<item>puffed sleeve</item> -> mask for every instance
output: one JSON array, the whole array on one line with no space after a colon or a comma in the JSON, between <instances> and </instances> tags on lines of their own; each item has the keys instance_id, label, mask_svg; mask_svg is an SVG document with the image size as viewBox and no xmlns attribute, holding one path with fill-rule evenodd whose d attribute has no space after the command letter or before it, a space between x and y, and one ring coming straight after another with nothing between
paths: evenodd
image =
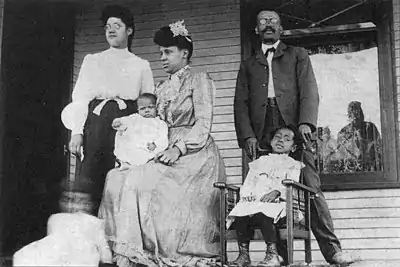
<instances>
[{"instance_id":1,"label":"puffed sleeve","mask_svg":"<svg viewBox=\"0 0 400 267\"><path fill-rule=\"evenodd\" d=\"M154 83L152 71L149 62L146 60L144 60L144 65L142 77L142 83L140 92L141 94L146 93L154 93Z\"/></svg>"},{"instance_id":2,"label":"puffed sleeve","mask_svg":"<svg viewBox=\"0 0 400 267\"><path fill-rule=\"evenodd\" d=\"M90 76L93 66L93 55L86 55L83 61L72 95L72 103L67 106L62 113L67 114L63 116L63 122L66 127L72 131L72 135L79 134L83 134L83 130L88 114L88 107L91 100L95 98L95 94L94 90Z\"/></svg>"},{"instance_id":3,"label":"puffed sleeve","mask_svg":"<svg viewBox=\"0 0 400 267\"><path fill-rule=\"evenodd\" d=\"M198 150L205 146L210 134L212 125L213 111L213 104L215 93L215 86L213 81L209 75L203 72L201 73L197 73L193 78L193 102L195 118L195 122L190 132L175 144L181 151L182 155L186 154L188 150Z\"/></svg>"},{"instance_id":4,"label":"puffed sleeve","mask_svg":"<svg viewBox=\"0 0 400 267\"><path fill-rule=\"evenodd\" d=\"M47 223L47 235L48 235L52 234L56 232L56 220L57 214L54 214L50 216Z\"/></svg>"}]
</instances>

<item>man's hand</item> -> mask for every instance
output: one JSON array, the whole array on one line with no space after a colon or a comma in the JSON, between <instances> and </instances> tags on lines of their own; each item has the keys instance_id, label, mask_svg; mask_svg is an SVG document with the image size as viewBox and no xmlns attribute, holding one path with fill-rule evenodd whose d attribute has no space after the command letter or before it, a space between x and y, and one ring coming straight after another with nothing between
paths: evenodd
<instances>
[{"instance_id":1,"label":"man's hand","mask_svg":"<svg viewBox=\"0 0 400 267\"><path fill-rule=\"evenodd\" d=\"M157 161L169 166L176 162L179 158L181 154L180 150L176 147L172 147L160 153L156 156L156 159Z\"/></svg>"},{"instance_id":2,"label":"man's hand","mask_svg":"<svg viewBox=\"0 0 400 267\"><path fill-rule=\"evenodd\" d=\"M147 149L150 151L154 151L156 148L157 147L155 143L153 142L148 142L147 145Z\"/></svg>"},{"instance_id":3,"label":"man's hand","mask_svg":"<svg viewBox=\"0 0 400 267\"><path fill-rule=\"evenodd\" d=\"M71 138L69 145L69 150L71 153L80 157L82 157L81 152L81 148L83 144L83 135L81 134L74 134L76 135L72 135Z\"/></svg>"},{"instance_id":4,"label":"man's hand","mask_svg":"<svg viewBox=\"0 0 400 267\"><path fill-rule=\"evenodd\" d=\"M312 132L310 126L309 126L306 124L301 124L299 127L299 131L303 139L306 143L310 141L312 137Z\"/></svg>"},{"instance_id":5,"label":"man's hand","mask_svg":"<svg viewBox=\"0 0 400 267\"><path fill-rule=\"evenodd\" d=\"M276 198L277 200L280 195L280 192L278 190L274 190L274 191L268 193L261 197L260 201L263 202L267 202L272 203L270 202L275 202Z\"/></svg>"},{"instance_id":6,"label":"man's hand","mask_svg":"<svg viewBox=\"0 0 400 267\"><path fill-rule=\"evenodd\" d=\"M246 149L248 154L252 161L256 159L258 143L257 139L255 137L251 137L246 139Z\"/></svg>"}]
</instances>

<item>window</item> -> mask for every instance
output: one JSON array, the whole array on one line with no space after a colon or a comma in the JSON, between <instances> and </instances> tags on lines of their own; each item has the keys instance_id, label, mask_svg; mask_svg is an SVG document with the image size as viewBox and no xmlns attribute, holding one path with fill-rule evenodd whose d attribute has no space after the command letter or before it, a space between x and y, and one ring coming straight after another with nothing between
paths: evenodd
<instances>
[{"instance_id":1,"label":"window","mask_svg":"<svg viewBox=\"0 0 400 267\"><path fill-rule=\"evenodd\" d=\"M367 46L350 44L346 45L334 45L319 47L310 53L317 52L311 58L319 88L320 102L318 126L316 142L317 160L317 167L322 174L333 174L367 172L379 172L383 170L382 157L381 119L378 60L377 46L373 43Z\"/></svg>"},{"instance_id":2,"label":"window","mask_svg":"<svg viewBox=\"0 0 400 267\"><path fill-rule=\"evenodd\" d=\"M314 145L317 167L320 173L323 188L327 190L399 187L397 175L397 148L395 100L394 95L392 53L392 1L370 1L362 4L358 1L314 1L291 1L278 5L268 4L262 1L247 2L242 5L242 12L251 13L253 20L260 9L275 10L280 13L285 35L281 37L285 43L304 47L308 50L319 88L320 102L318 122ZM255 23L248 18L242 21L242 36L243 56L246 57L252 53L259 42L254 33L249 34ZM348 7L353 7L344 12ZM314 23L314 27L309 26Z\"/></svg>"}]
</instances>

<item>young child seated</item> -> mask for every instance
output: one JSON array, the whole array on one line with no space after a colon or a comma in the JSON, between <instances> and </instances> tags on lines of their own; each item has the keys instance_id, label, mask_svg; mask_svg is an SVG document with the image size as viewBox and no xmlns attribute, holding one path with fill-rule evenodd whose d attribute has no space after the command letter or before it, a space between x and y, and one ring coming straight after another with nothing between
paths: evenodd
<instances>
[{"instance_id":1,"label":"young child seated","mask_svg":"<svg viewBox=\"0 0 400 267\"><path fill-rule=\"evenodd\" d=\"M115 148L114 153L120 166L120 170L128 169L130 165L139 165L144 164L155 157L159 153L165 150L168 146L168 128L166 123L157 117L156 104L157 99L155 95L149 93L145 93L140 95L137 101L138 109L138 114L133 114L129 116L118 118L113 121L112 126L117 132L115 140Z\"/></svg>"},{"instance_id":2,"label":"young child seated","mask_svg":"<svg viewBox=\"0 0 400 267\"><path fill-rule=\"evenodd\" d=\"M279 201L279 197L285 198L285 188L282 184L282 180L289 179L299 181L300 175L300 171L304 164L299 161L294 160L289 154L295 152L297 140L301 140L297 137L297 129L293 126L289 125L278 128L272 135L271 146L273 151L268 155L262 156L249 164L250 169L240 190L240 200L227 217L227 229L235 220L235 226L239 247L239 257L231 264L242 267L250 265L249 246L252 235L249 227L256 226L260 228L267 246L266 255L265 259L260 262L258 266L280 266L280 262L277 251L276 243L277 235L275 227L275 223L281 218L285 216L285 203Z\"/></svg>"},{"instance_id":3,"label":"young child seated","mask_svg":"<svg viewBox=\"0 0 400 267\"><path fill-rule=\"evenodd\" d=\"M48 219L47 228L47 236L39 240L27 245L15 253L13 257L13 266L84 266L97 267L102 264L111 265L112 261L112 255L106 240L103 221L89 214L93 207L87 189L91 184L86 181L78 181L74 182L72 187L68 186L68 182L65 180L62 187L63 189L59 203L61 213L54 214Z\"/></svg>"}]
</instances>

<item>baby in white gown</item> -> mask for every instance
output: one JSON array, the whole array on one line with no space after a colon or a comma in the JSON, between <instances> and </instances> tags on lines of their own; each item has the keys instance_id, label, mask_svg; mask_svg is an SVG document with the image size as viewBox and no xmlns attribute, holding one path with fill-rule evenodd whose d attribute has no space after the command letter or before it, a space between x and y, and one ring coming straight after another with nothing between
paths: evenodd
<instances>
[{"instance_id":1,"label":"baby in white gown","mask_svg":"<svg viewBox=\"0 0 400 267\"><path fill-rule=\"evenodd\" d=\"M112 127L117 131L115 141L115 148L114 153L120 166L119 169L122 170L129 168L130 165L141 165L146 163L168 147L168 127L166 123L157 117L156 106L156 96L149 93L145 93L140 95L137 101L138 107L138 114L133 114L129 116L118 118L113 121Z\"/></svg>"},{"instance_id":2,"label":"baby in white gown","mask_svg":"<svg viewBox=\"0 0 400 267\"><path fill-rule=\"evenodd\" d=\"M106 240L105 235L103 221L94 216L87 214L93 207L88 194L84 192L72 191L62 192L60 203L60 207L63 212L52 215L49 219L47 225L47 236L37 241L30 243L15 253L13 257L13 266L83 266L98 267L100 263L112 264L112 255Z\"/></svg>"}]
</instances>

